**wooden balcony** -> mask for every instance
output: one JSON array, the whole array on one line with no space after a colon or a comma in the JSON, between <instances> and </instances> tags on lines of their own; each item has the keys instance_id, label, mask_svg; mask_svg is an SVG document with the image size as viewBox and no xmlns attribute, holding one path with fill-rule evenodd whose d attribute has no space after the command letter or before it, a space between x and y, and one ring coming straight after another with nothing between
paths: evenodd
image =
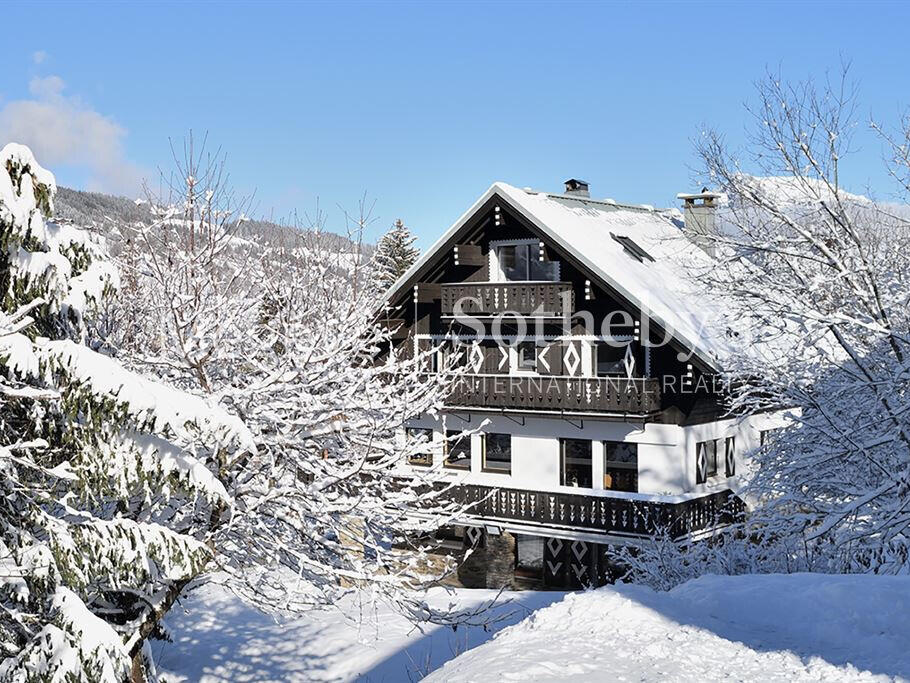
<instances>
[{"instance_id":1,"label":"wooden balcony","mask_svg":"<svg viewBox=\"0 0 910 683\"><path fill-rule=\"evenodd\" d=\"M455 315L456 305L460 300L462 314L475 316L484 315L494 315L506 312L528 315L551 317L570 315L574 312L574 293L572 284L567 282L510 282L506 283L462 283L441 285L441 315Z\"/></svg>"},{"instance_id":2,"label":"wooden balcony","mask_svg":"<svg viewBox=\"0 0 910 683\"><path fill-rule=\"evenodd\" d=\"M615 377L598 377L521 376L513 375L463 375L455 380L447 404L466 408L515 409L560 412L626 413L641 415L654 413L660 410L660 380L656 378L630 379Z\"/></svg>"},{"instance_id":3,"label":"wooden balcony","mask_svg":"<svg viewBox=\"0 0 910 683\"><path fill-rule=\"evenodd\" d=\"M481 523L509 521L562 528L579 531L632 536L649 536L666 531L672 538L678 539L714 526L732 523L742 517L746 506L731 490L725 490L678 502L645 501L599 495L547 492L467 484L456 486L442 495L458 506L469 506L466 514Z\"/></svg>"}]
</instances>

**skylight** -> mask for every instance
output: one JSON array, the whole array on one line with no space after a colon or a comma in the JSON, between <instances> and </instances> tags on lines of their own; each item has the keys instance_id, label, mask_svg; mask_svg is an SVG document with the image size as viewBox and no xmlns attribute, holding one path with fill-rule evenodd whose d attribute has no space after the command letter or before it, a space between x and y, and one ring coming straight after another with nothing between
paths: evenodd
<instances>
[{"instance_id":1,"label":"skylight","mask_svg":"<svg viewBox=\"0 0 910 683\"><path fill-rule=\"evenodd\" d=\"M626 252L641 262L642 262L646 259L653 262L656 260L639 245L627 236L610 233L611 237L616 241L622 245Z\"/></svg>"}]
</instances>

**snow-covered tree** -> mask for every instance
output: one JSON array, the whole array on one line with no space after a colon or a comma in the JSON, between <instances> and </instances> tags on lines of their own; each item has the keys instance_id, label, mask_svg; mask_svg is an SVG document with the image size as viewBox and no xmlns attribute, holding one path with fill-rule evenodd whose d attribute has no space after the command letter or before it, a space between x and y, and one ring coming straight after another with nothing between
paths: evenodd
<instances>
[{"instance_id":1,"label":"snow-covered tree","mask_svg":"<svg viewBox=\"0 0 910 683\"><path fill-rule=\"evenodd\" d=\"M252 325L255 302L249 292L256 282L249 264L254 245L235 237L246 218L249 198L237 198L229 184L221 151L210 154L205 140L197 146L191 133L185 140L181 154L172 148L176 166L170 175L163 191L155 193L147 189L147 200L153 217L151 221L116 226L122 240L119 261L125 285L120 293L117 318L110 340L117 348L128 353L136 363L187 388L209 393L223 379L212 376L227 369L222 355L238 349L232 342L238 330Z\"/></svg>"},{"instance_id":2,"label":"snow-covered tree","mask_svg":"<svg viewBox=\"0 0 910 683\"><path fill-rule=\"evenodd\" d=\"M378 290L383 291L387 289L416 262L420 250L413 246L416 238L405 225L402 220L398 218L390 230L380 239L373 257L373 279Z\"/></svg>"},{"instance_id":3,"label":"snow-covered tree","mask_svg":"<svg viewBox=\"0 0 910 683\"><path fill-rule=\"evenodd\" d=\"M907 572L910 547L910 339L910 222L906 204L910 190L910 121L906 120L896 135L883 134L893 153L888 169L899 184L901 205L878 202L846 191L842 184L844 165L849 159L855 99L845 80L818 90L811 84L789 86L773 76L758 85L759 103L745 156L733 156L720 134L708 132L698 145L708 181L721 188L729 200L721 212L720 231L713 236L719 260L697 278L726 303L729 327L739 335L745 352L729 359L732 379L740 386L733 407L738 412L754 412L778 406L792 407L793 427L774 433L755 455L756 466L745 493L760 501L751 518L748 532L776 553L774 543L784 540L802 568L826 571Z\"/></svg>"},{"instance_id":4,"label":"snow-covered tree","mask_svg":"<svg viewBox=\"0 0 910 683\"><path fill-rule=\"evenodd\" d=\"M438 495L437 469L427 470L419 482L410 485L401 467L409 453L429 445L402 441L406 420L439 409L448 390L449 377L426 374L428 354L390 354L391 333L376 321L379 293L363 275L369 268L359 249L340 251L324 238L321 214L313 226L260 239L251 233L240 239L226 209L216 211L222 220L212 229L195 196L215 206L226 189L212 182L221 176L202 163L188 173L181 202L151 202L163 213L154 227L142 228L142 248L132 305L147 309L158 343L143 345L141 339L123 340L122 346L141 356L142 366L229 407L252 430L258 449L225 463L217 470L233 503L230 517L212 539L213 561L234 590L264 609L302 610L334 604L341 594L356 589L361 597L393 602L417 619L458 620L467 617L429 612L415 590L437 579L444 568L431 569L426 557L428 534L457 511ZM359 235L351 235L348 244L359 244ZM367 220L355 220L358 230Z\"/></svg>"},{"instance_id":5,"label":"snow-covered tree","mask_svg":"<svg viewBox=\"0 0 910 683\"><path fill-rule=\"evenodd\" d=\"M118 681L143 678L143 644L187 584L211 559L210 532L230 510L231 500L217 476L217 462L255 446L244 424L209 402L127 372L119 363L84 346L87 316L117 283L116 271L106 259L103 245L82 229L46 221L53 211L54 179L22 145L9 144L0 151L0 420L0 680Z\"/></svg>"},{"instance_id":6,"label":"snow-covered tree","mask_svg":"<svg viewBox=\"0 0 910 683\"><path fill-rule=\"evenodd\" d=\"M414 592L441 577L427 564L428 535L460 510L439 497L439 463L413 482L402 467L408 455L430 448L427 443L403 441L403 424L410 418L440 409L451 379L442 374L427 374L427 354L376 358L389 350L390 333L376 324L376 292L367 286L355 291L353 269L364 268L346 255L322 248L312 231L283 248L270 250L262 259L263 317L246 339L251 354L226 395L257 436L261 449L239 464L232 492L237 503L231 525L225 528L219 547L230 560L231 586L263 608L303 609L334 604L344 594L354 591L362 599L390 601L416 619L460 620L466 615L433 613Z\"/></svg>"}]
</instances>

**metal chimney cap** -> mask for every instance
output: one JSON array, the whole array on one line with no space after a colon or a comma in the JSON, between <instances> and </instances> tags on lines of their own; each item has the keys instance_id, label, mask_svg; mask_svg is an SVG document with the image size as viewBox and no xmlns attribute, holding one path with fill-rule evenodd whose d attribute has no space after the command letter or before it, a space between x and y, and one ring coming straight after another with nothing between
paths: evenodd
<instances>
[{"instance_id":1,"label":"metal chimney cap","mask_svg":"<svg viewBox=\"0 0 910 683\"><path fill-rule=\"evenodd\" d=\"M677 193L677 199L688 200L702 199L709 200L717 199L723 196L721 193L711 192L707 188L703 188L701 192L695 193Z\"/></svg>"},{"instance_id":2,"label":"metal chimney cap","mask_svg":"<svg viewBox=\"0 0 910 683\"><path fill-rule=\"evenodd\" d=\"M565 181L565 193L588 197L589 197L589 183L583 180L574 178L571 178Z\"/></svg>"}]
</instances>

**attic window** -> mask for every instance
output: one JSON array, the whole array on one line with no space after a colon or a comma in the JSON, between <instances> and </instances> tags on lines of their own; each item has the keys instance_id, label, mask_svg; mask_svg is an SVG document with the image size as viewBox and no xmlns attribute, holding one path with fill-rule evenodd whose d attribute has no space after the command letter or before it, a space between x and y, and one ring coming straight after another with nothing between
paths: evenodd
<instances>
[{"instance_id":1,"label":"attic window","mask_svg":"<svg viewBox=\"0 0 910 683\"><path fill-rule=\"evenodd\" d=\"M628 253L641 262L642 262L646 259L653 262L656 260L640 246L630 238L627 236L610 233L611 237L616 241L621 244Z\"/></svg>"}]
</instances>

